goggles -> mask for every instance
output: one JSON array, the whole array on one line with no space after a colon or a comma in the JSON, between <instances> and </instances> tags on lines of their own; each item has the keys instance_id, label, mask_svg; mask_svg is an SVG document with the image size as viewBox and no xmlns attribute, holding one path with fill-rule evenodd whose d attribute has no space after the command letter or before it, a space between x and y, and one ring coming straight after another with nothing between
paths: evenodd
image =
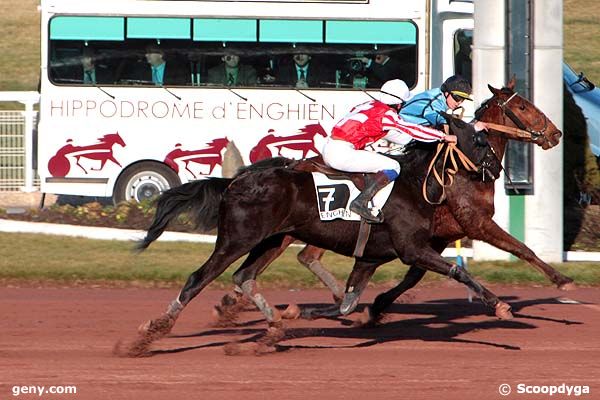
<instances>
[{"instance_id":1,"label":"goggles","mask_svg":"<svg viewBox=\"0 0 600 400\"><path fill-rule=\"evenodd\" d=\"M449 92L451 93L450 94L455 101L458 102L465 100L473 101L468 93L462 91L454 90Z\"/></svg>"}]
</instances>

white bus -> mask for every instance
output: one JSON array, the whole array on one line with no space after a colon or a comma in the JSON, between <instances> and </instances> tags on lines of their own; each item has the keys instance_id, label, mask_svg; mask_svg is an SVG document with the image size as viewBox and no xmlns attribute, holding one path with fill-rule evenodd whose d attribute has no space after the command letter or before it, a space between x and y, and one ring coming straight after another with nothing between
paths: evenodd
<instances>
[{"instance_id":1,"label":"white bus","mask_svg":"<svg viewBox=\"0 0 600 400\"><path fill-rule=\"evenodd\" d=\"M246 164L275 155L298 158L316 155L313 137L323 135L354 105L369 100L369 92L379 87L384 79L401 78L416 92L440 85L445 78L457 72L470 76L470 58L460 60L460 46L472 38L472 1L442 0L297 0L227 1L41 0L41 116L38 132L38 169L43 193L112 197L115 201L142 200L180 183L221 174L225 147L233 141ZM392 68L384 71L377 62L388 58ZM294 66L308 60L309 69L304 71Z\"/></svg>"}]
</instances>

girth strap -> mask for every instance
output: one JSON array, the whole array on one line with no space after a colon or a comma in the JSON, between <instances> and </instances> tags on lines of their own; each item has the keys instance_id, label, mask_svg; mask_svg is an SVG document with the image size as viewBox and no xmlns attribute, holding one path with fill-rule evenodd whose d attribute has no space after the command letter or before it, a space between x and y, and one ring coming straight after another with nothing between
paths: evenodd
<instances>
[{"instance_id":1,"label":"girth strap","mask_svg":"<svg viewBox=\"0 0 600 400\"><path fill-rule=\"evenodd\" d=\"M371 228L371 224L362 218L361 217L359 231L358 235L357 240L353 254L354 257L362 257L365 248L370 234Z\"/></svg>"}]
</instances>

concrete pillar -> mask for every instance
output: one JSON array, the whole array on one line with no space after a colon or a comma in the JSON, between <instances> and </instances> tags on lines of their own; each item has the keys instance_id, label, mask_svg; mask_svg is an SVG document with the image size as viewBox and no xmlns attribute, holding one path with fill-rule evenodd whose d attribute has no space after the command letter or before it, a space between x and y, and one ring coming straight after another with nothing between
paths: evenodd
<instances>
[{"instance_id":1,"label":"concrete pillar","mask_svg":"<svg viewBox=\"0 0 600 400\"><path fill-rule=\"evenodd\" d=\"M505 69L505 0L474 0L474 33L473 56L473 90L476 108L492 94L486 85L490 84L495 87L504 87L506 74ZM494 218L495 222L504 229L508 231L509 210L508 199L504 194L504 178L502 177L496 181L495 203L496 209ZM473 241L473 256L475 260L494 259L509 259L509 254L483 242Z\"/></svg>"},{"instance_id":2,"label":"concrete pillar","mask_svg":"<svg viewBox=\"0 0 600 400\"><path fill-rule=\"evenodd\" d=\"M536 146L534 150L534 194L525 198L526 217L525 221L526 243L538 256L548 262L563 262L563 147L561 143L555 148L545 151ZM563 56L563 27L562 0L536 0L534 4L533 17L534 31L533 36L534 50L533 73L533 103L541 110L561 129L563 124L562 112L563 100L562 62Z\"/></svg>"}]
</instances>

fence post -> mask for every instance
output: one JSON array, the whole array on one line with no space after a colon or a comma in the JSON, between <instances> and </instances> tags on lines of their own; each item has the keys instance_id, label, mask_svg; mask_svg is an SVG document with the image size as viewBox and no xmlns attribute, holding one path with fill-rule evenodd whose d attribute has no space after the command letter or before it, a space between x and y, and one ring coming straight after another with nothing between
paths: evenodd
<instances>
[{"instance_id":1,"label":"fence post","mask_svg":"<svg viewBox=\"0 0 600 400\"><path fill-rule=\"evenodd\" d=\"M24 134L25 156L24 186L22 189L23 192L30 193L37 190L33 184L34 180L33 161L33 146L34 140L33 136L34 130L34 120L35 116L34 105L40 100L36 99L34 100L22 100L21 103L25 105L25 109L24 113L25 119Z\"/></svg>"}]
</instances>

